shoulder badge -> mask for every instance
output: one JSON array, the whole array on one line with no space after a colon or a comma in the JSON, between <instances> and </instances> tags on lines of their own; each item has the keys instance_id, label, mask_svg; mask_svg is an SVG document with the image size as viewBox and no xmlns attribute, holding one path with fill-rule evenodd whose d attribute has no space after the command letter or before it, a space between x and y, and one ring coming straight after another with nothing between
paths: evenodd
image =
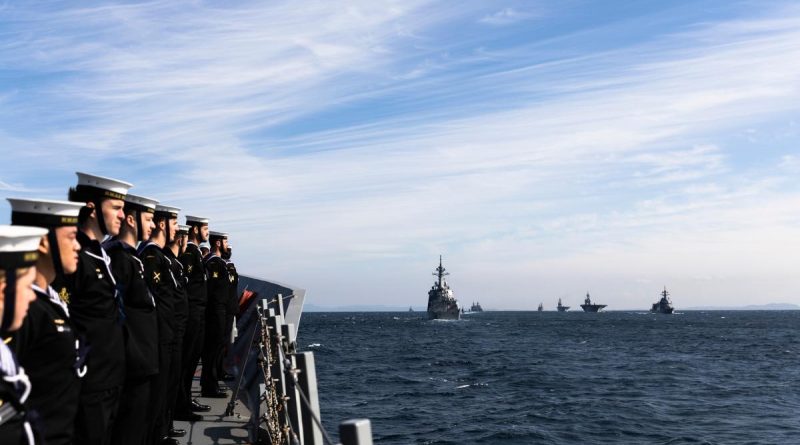
<instances>
[{"instance_id":1,"label":"shoulder badge","mask_svg":"<svg viewBox=\"0 0 800 445\"><path fill-rule=\"evenodd\" d=\"M69 304L70 300L70 295L66 287L62 287L58 294L60 299L65 303Z\"/></svg>"}]
</instances>

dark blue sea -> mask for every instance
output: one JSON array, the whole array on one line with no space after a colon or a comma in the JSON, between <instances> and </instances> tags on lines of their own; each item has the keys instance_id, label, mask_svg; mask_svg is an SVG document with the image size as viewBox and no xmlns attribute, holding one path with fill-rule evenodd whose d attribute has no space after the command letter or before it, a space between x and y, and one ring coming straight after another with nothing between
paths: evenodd
<instances>
[{"instance_id":1,"label":"dark blue sea","mask_svg":"<svg viewBox=\"0 0 800 445\"><path fill-rule=\"evenodd\" d=\"M304 313L299 332L298 347L315 352L323 420L326 428L335 438L338 422L352 418L370 418L375 442L382 444L799 444L800 434L800 311L692 311L669 316L630 312L583 313L491 312L469 315L460 321L427 321L424 313Z\"/></svg>"}]
</instances>

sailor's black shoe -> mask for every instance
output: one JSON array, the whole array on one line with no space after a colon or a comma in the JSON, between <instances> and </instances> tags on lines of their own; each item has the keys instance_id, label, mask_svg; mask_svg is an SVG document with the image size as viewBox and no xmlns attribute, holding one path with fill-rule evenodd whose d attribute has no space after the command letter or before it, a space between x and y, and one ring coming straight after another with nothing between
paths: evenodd
<instances>
[{"instance_id":1,"label":"sailor's black shoe","mask_svg":"<svg viewBox=\"0 0 800 445\"><path fill-rule=\"evenodd\" d=\"M230 382L235 380L235 376L233 374L225 373L220 377L220 380L227 382Z\"/></svg>"},{"instance_id":2,"label":"sailor's black shoe","mask_svg":"<svg viewBox=\"0 0 800 445\"><path fill-rule=\"evenodd\" d=\"M180 444L176 439L168 437L165 437L160 440L159 444L162 445L178 445Z\"/></svg>"},{"instance_id":3,"label":"sailor's black shoe","mask_svg":"<svg viewBox=\"0 0 800 445\"><path fill-rule=\"evenodd\" d=\"M186 430L178 428L171 428L169 431L168 436L171 437L182 437L186 435Z\"/></svg>"},{"instance_id":4,"label":"sailor's black shoe","mask_svg":"<svg viewBox=\"0 0 800 445\"><path fill-rule=\"evenodd\" d=\"M209 405L201 404L197 399L193 399L191 403L191 408L190 406L191 411L196 412L205 412L210 411L211 407Z\"/></svg>"}]
</instances>

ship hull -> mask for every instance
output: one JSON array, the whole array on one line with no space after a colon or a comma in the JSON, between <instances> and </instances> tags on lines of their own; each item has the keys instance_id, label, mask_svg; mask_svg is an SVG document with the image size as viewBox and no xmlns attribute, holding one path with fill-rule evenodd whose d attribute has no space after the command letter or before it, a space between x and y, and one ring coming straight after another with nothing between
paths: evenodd
<instances>
[{"instance_id":1,"label":"ship hull","mask_svg":"<svg viewBox=\"0 0 800 445\"><path fill-rule=\"evenodd\" d=\"M650 312L652 313L667 314L671 314L674 312L674 308L670 308L665 308L651 309Z\"/></svg>"},{"instance_id":2,"label":"ship hull","mask_svg":"<svg viewBox=\"0 0 800 445\"><path fill-rule=\"evenodd\" d=\"M558 312L566 312L569 308L570 307L566 307L562 306L557 308Z\"/></svg>"},{"instance_id":3,"label":"ship hull","mask_svg":"<svg viewBox=\"0 0 800 445\"><path fill-rule=\"evenodd\" d=\"M605 305L592 304L590 305L584 304L580 306L584 311L585 312L590 312L594 313L598 312L605 307L607 306Z\"/></svg>"},{"instance_id":4,"label":"ship hull","mask_svg":"<svg viewBox=\"0 0 800 445\"><path fill-rule=\"evenodd\" d=\"M446 292L430 291L427 309L428 319L456 320L460 319L461 311L456 300L451 296L450 292Z\"/></svg>"},{"instance_id":5,"label":"ship hull","mask_svg":"<svg viewBox=\"0 0 800 445\"><path fill-rule=\"evenodd\" d=\"M455 311L451 310L436 311L434 310L428 310L428 320L460 320L460 311L456 310Z\"/></svg>"}]
</instances>

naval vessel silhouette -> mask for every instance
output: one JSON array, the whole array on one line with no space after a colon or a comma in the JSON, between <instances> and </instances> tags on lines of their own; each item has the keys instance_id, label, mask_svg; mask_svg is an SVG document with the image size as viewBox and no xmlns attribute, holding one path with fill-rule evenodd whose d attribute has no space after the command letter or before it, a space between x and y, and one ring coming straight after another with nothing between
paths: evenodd
<instances>
[{"instance_id":1,"label":"naval vessel silhouette","mask_svg":"<svg viewBox=\"0 0 800 445\"><path fill-rule=\"evenodd\" d=\"M665 287L661 294L661 299L657 302L652 304L650 312L655 313L672 314L674 310L672 303L668 297L669 295Z\"/></svg>"},{"instance_id":2,"label":"naval vessel silhouette","mask_svg":"<svg viewBox=\"0 0 800 445\"><path fill-rule=\"evenodd\" d=\"M597 312L606 307L608 305L598 304L594 304L591 302L589 293L587 292L585 300L585 303L581 305L581 308L586 312Z\"/></svg>"},{"instance_id":3,"label":"naval vessel silhouette","mask_svg":"<svg viewBox=\"0 0 800 445\"><path fill-rule=\"evenodd\" d=\"M434 283L428 293L428 302L427 311L429 319L433 319L456 320L460 319L461 311L451 289L444 279L448 274L442 264L442 258L440 254L440 262L433 275L439 279Z\"/></svg>"}]
</instances>

